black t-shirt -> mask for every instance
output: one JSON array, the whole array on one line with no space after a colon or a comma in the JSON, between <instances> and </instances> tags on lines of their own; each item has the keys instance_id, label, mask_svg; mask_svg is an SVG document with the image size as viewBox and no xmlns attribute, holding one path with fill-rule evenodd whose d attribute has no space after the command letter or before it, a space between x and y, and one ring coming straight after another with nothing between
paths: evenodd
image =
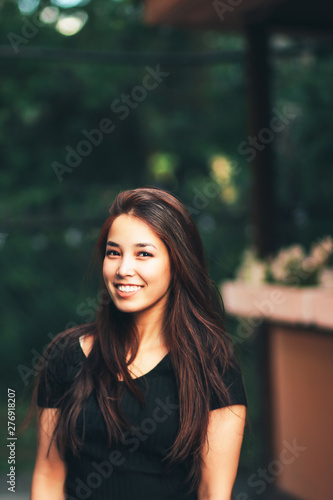
<instances>
[{"instance_id":1,"label":"black t-shirt","mask_svg":"<svg viewBox=\"0 0 333 500\"><path fill-rule=\"evenodd\" d=\"M125 416L132 423L132 433L126 431L119 443L109 447L105 422L97 402L95 390L89 397L84 409L85 427L84 444L78 459L67 447L65 455L67 474L65 484L66 500L197 500L197 493L187 494L188 484L182 485L189 471L189 463L185 461L172 467L167 473L163 472L166 461L161 461L168 453L176 438L179 424L179 402L176 381L169 352L153 369L143 376L134 379L143 391L146 403L144 408L126 387L120 406ZM38 406L52 408L57 407L57 400L63 394L86 357L79 342L53 374L51 361L47 363L47 370L52 376L50 385L46 388L42 377L38 390ZM229 388L233 404L248 404L241 372L233 369L224 374L223 379ZM210 398L210 411L221 407L215 397ZM77 420L77 429L81 437L83 419L82 410Z\"/></svg>"}]
</instances>

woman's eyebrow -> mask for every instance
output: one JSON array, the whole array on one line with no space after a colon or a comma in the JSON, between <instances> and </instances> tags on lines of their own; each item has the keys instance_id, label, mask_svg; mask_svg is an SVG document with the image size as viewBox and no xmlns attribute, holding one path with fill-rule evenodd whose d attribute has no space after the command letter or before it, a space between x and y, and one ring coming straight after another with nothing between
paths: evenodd
<instances>
[{"instance_id":1,"label":"woman's eyebrow","mask_svg":"<svg viewBox=\"0 0 333 500\"><path fill-rule=\"evenodd\" d=\"M139 247L144 247L151 246L155 248L157 251L157 247L151 243L147 242L143 242L141 243L137 243L132 246ZM121 247L120 246L118 243L112 241L108 241L107 244L107 246Z\"/></svg>"}]
</instances>

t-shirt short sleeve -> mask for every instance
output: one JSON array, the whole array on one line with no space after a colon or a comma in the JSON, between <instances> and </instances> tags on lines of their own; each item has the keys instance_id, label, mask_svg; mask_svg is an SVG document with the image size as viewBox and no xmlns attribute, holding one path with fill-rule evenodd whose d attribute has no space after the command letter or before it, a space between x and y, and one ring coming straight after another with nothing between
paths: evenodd
<instances>
[{"instance_id":1,"label":"t-shirt short sleeve","mask_svg":"<svg viewBox=\"0 0 333 500\"><path fill-rule=\"evenodd\" d=\"M55 346L48 356L47 355L40 370L40 375L37 398L37 404L39 407L56 408L60 406L59 401L66 389L66 383L65 376L66 372L65 359L60 357L60 350Z\"/></svg>"},{"instance_id":2,"label":"t-shirt short sleeve","mask_svg":"<svg viewBox=\"0 0 333 500\"><path fill-rule=\"evenodd\" d=\"M233 405L243 405L248 406L248 402L247 397L246 390L241 370L239 367L233 367L229 366L223 375L222 379L225 385L228 390L231 400L230 406ZM216 394L212 394L210 401L210 411L226 406L226 404L222 404L217 397Z\"/></svg>"}]
</instances>

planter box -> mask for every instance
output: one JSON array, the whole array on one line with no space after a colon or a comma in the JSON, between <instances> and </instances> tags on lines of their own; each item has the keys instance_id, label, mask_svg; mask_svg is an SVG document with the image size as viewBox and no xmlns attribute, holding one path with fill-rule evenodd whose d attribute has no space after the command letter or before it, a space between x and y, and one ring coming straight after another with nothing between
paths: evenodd
<instances>
[{"instance_id":1,"label":"planter box","mask_svg":"<svg viewBox=\"0 0 333 500\"><path fill-rule=\"evenodd\" d=\"M227 313L246 318L264 318L268 326L266 330L267 338L265 356L268 362L268 379L269 383L267 393L262 395L264 401L270 401L269 415L265 417L270 419L272 459L268 464L261 464L279 488L303 500L333 500L333 482L331 476L331 469L333 461L333 434L331 430L333 409L333 290L316 287L298 289L268 284L262 285L252 285L236 282L227 282L222 287L222 295Z\"/></svg>"},{"instance_id":2,"label":"planter box","mask_svg":"<svg viewBox=\"0 0 333 500\"><path fill-rule=\"evenodd\" d=\"M225 282L222 287L222 295L226 310L230 314L248 317L260 317L267 318L271 321L290 323L296 325L313 326L325 329L333 330L333 288L312 287L300 288L269 284L255 285L235 281L237 282Z\"/></svg>"}]
</instances>

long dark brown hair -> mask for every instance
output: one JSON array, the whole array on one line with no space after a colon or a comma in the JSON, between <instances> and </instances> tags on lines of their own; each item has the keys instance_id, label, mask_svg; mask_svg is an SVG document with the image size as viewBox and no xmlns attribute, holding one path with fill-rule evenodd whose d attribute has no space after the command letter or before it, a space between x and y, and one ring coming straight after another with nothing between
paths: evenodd
<instances>
[{"instance_id":1,"label":"long dark brown hair","mask_svg":"<svg viewBox=\"0 0 333 500\"><path fill-rule=\"evenodd\" d=\"M52 359L55 366L76 343L82 334L93 335L93 347L66 391L59 400L59 417L52 436L62 457L67 444L78 457L82 441L75 431L76 421L92 390L95 389L98 403L106 423L109 445L113 439L117 442L128 422L120 408L120 402L125 386L143 403L144 399L143 393L130 376L126 367L135 360L139 345L137 329L132 316L117 309L109 296L102 275L102 269L108 233L115 218L122 214L128 214L145 222L164 243L169 253L172 277L170 291L164 316L163 333L170 355L178 387L180 420L179 432L167 458L169 467L188 458L191 465L187 479L191 484L190 492L194 491L200 483L203 462L201 455L207 435L210 396L214 394L223 405L230 405L231 399L220 375L230 366L239 367L232 349L231 338L224 327L224 306L219 290L209 275L203 246L199 232L188 210L176 197L166 190L150 186L120 192L116 197L109 211L110 215L102 227L94 251L94 262L99 262L101 290L100 304L94 321L68 329L56 335L46 348L37 370L30 407L22 429L27 427L37 406L38 385L42 376L47 383L47 361ZM117 384L119 374L124 379L124 384ZM129 351L133 356L126 362ZM39 414L44 410L39 408Z\"/></svg>"}]
</instances>

